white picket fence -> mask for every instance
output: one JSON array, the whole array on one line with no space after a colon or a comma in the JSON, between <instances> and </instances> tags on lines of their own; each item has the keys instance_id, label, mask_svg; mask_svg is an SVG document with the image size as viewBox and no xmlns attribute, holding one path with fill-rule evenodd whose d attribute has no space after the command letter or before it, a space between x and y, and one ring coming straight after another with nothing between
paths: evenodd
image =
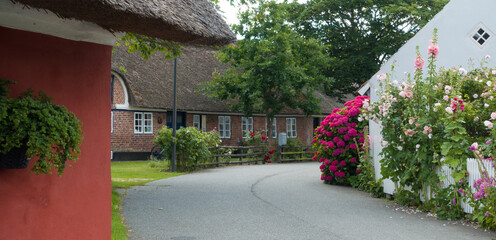
<instances>
[{"instance_id":1,"label":"white picket fence","mask_svg":"<svg viewBox=\"0 0 496 240\"><path fill-rule=\"evenodd\" d=\"M477 179L481 178L481 174L479 170L479 165L478 161L474 158L468 158L467 161L467 171L469 172L468 179L468 183L472 193L476 192L473 186ZM439 173L447 178L443 182L443 186L448 186L455 183L453 178L450 176L453 171L448 165L444 165L439 171ZM483 161L484 166L487 171L487 177L494 177L495 175L494 169L492 166L493 161ZM462 201L462 207L466 213L472 213L474 209L466 202Z\"/></svg>"}]
</instances>

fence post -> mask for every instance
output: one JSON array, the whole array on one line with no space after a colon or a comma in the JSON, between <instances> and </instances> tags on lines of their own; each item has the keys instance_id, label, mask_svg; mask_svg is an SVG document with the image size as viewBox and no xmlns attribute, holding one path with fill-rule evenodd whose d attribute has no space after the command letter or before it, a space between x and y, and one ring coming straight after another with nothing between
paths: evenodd
<instances>
[{"instance_id":1,"label":"fence post","mask_svg":"<svg viewBox=\"0 0 496 240\"><path fill-rule=\"evenodd\" d=\"M282 162L282 157L283 147L279 145L278 148L278 162Z\"/></svg>"}]
</instances>

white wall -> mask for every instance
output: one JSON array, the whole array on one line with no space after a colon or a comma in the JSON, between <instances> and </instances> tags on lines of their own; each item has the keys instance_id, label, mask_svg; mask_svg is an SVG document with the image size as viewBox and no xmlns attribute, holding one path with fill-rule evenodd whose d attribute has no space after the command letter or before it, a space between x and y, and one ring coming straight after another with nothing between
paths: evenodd
<instances>
[{"instance_id":1,"label":"white wall","mask_svg":"<svg viewBox=\"0 0 496 240\"><path fill-rule=\"evenodd\" d=\"M427 50L434 28L438 28L438 37L439 53L436 66L448 68L455 66L470 69L469 60L471 58L475 59L474 66L479 66L479 61L487 55L493 56L487 65L494 66L496 62L496 35L492 36L488 41L483 48L474 42L471 37L476 27L482 24L492 33L496 33L496 1L492 0L451 0L440 13L439 13L420 31L394 54L369 81L371 99L372 103L378 100L375 89L379 87L376 77L378 73L390 73L393 62L395 66L395 73L392 79L401 82L404 78L404 72L414 73L414 61L416 57L416 46L420 46L420 52L426 61L424 68L425 69L427 65ZM380 145L381 138L379 125L371 121L370 125L371 143L371 153L375 162L376 176L380 177L380 159L379 154L383 148ZM394 187L391 181L384 181L384 192L391 194L394 192Z\"/></svg>"}]
</instances>

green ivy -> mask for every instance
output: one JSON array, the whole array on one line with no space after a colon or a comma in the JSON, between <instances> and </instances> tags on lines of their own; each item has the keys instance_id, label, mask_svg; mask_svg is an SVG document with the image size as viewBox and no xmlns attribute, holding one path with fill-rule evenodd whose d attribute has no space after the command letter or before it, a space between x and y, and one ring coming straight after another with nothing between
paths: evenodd
<instances>
[{"instance_id":1,"label":"green ivy","mask_svg":"<svg viewBox=\"0 0 496 240\"><path fill-rule=\"evenodd\" d=\"M7 98L7 85L13 82L6 80L0 80L0 100L0 154L5 154L14 148L18 148L24 145L27 146L26 156L39 158L32 169L37 174L51 174L52 168L57 170L59 176L62 175L67 165L66 160L76 161L80 152L79 147L82 141L82 136L81 123L74 114L68 111L66 107L53 104L51 98L41 91L37 95L33 95L33 91L31 89L21 94L21 98Z\"/></svg>"}]
</instances>

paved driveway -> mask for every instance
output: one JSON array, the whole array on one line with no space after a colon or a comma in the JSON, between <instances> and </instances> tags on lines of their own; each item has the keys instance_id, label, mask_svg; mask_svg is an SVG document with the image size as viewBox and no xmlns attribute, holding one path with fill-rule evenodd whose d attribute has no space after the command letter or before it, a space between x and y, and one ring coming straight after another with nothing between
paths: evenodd
<instances>
[{"instance_id":1,"label":"paved driveway","mask_svg":"<svg viewBox=\"0 0 496 240\"><path fill-rule=\"evenodd\" d=\"M440 221L423 213L408 213L399 209L396 205L371 197L366 193L347 187L325 185L320 180L318 162L240 166L211 169L153 182L146 186L129 189L124 197L123 214L130 229L130 240L172 239L179 240L221 239L337 239L341 240L354 239L378 239L383 240L412 239L491 239L496 237L495 232L487 232L454 222Z\"/></svg>"}]
</instances>

